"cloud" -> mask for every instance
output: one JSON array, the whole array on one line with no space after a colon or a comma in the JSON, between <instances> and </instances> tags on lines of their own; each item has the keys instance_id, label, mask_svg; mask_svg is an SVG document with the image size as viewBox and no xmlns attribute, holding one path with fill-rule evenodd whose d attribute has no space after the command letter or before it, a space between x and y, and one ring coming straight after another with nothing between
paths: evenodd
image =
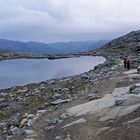
<instances>
[{"instance_id":1,"label":"cloud","mask_svg":"<svg viewBox=\"0 0 140 140\"><path fill-rule=\"evenodd\" d=\"M15 38L19 39L32 40L39 38L45 41L49 41L43 36L52 36L52 41L54 36L55 41L57 37L59 38L66 38L63 36L67 35L70 41L72 37L73 39L72 35L77 35L84 34L89 36L89 34L94 35L93 37L97 35L107 33L109 38L109 34L120 33L120 34L126 32L140 28L140 13L139 9L140 1L138 0L79 0L11 0L7 1L3 0L0 0L0 37ZM101 40L103 36L101 35ZM78 40L81 37L79 36ZM59 35L62 37L58 37Z\"/></svg>"}]
</instances>

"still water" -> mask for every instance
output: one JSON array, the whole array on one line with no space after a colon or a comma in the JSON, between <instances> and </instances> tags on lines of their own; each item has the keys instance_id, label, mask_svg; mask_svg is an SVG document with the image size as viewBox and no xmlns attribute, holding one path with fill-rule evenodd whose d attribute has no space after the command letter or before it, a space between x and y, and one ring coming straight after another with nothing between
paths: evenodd
<instances>
[{"instance_id":1,"label":"still water","mask_svg":"<svg viewBox=\"0 0 140 140\"><path fill-rule=\"evenodd\" d=\"M94 68L94 66L95 66L101 63L105 62L105 58L101 57L84 56L82 57L75 58L57 59L53 60L43 59L22 59L8 60L0 61L0 88L7 88L13 86L23 85L31 83L44 81L50 79L59 78L67 76L77 75L88 71Z\"/></svg>"}]
</instances>

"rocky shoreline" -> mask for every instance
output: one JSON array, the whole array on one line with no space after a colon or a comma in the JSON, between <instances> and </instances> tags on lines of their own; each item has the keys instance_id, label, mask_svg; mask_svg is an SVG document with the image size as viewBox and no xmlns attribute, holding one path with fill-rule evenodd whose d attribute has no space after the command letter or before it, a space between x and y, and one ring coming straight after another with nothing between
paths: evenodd
<instances>
[{"instance_id":1,"label":"rocky shoreline","mask_svg":"<svg viewBox=\"0 0 140 140\"><path fill-rule=\"evenodd\" d=\"M55 79L49 80L43 82L30 84L24 86L14 87L7 89L0 90L0 139L5 140L5 139L10 140L20 140L25 139L23 140L45 139L47 134L48 139L51 140L55 139L57 140L62 139L67 140L71 140L71 136L68 131L64 136L58 136L60 135L54 137L53 130L56 135L59 131L57 127L65 122L65 119L69 118L68 114L64 112L64 110L74 105L80 104L89 101L93 100L97 100L101 98L106 94L112 92L111 89L107 90L105 86L111 86L107 84L114 78L116 78L122 74L123 68L121 64L122 59L121 61L120 57L115 57L104 55L106 58L106 62L94 67L94 70L84 73L80 75L72 76L59 79ZM72 124L66 125L63 127L66 128L73 125L73 124L84 123L87 121L82 118L76 118L77 120L74 119ZM132 56L134 61L138 62L133 65L134 68L138 66L140 58L136 56ZM40 134L36 134L35 130L38 131L41 130ZM118 81L118 85L123 83L125 79L119 83ZM139 79L132 82L131 83L139 82ZM57 112L57 115L54 114ZM45 120L45 125L44 122L44 118ZM66 131L62 132L62 134ZM112 88L113 91L113 85Z\"/></svg>"},{"instance_id":2,"label":"rocky shoreline","mask_svg":"<svg viewBox=\"0 0 140 140\"><path fill-rule=\"evenodd\" d=\"M95 70L92 70L83 74L77 76L73 76L65 78L60 79L48 80L45 82L31 84L19 87L13 87L8 89L0 90L1 104L0 102L1 114L1 121L5 119L6 117L8 120L5 122L9 122L9 116L10 117L12 117L9 127L20 126L21 128L26 124L22 124L26 122L25 119L21 120L23 113L22 115L23 110L27 110L34 113L37 109L38 108L50 108L55 109L59 105L64 103L69 102L81 95L87 93L84 93L87 84L92 83L96 84L101 81L108 77L113 76L111 75L115 76L119 74L120 73L114 70L108 70L104 68L113 65L111 64L116 64L115 60L109 60L109 59L103 64L101 64L97 66L95 66ZM7 133L7 131L11 131L4 127L3 127L1 132L3 133ZM100 72L102 71L102 74L97 74ZM18 114L16 115L13 117L14 114ZM21 111L21 115L19 112ZM108 73L107 75L105 74ZM28 114L27 117L28 119Z\"/></svg>"}]
</instances>

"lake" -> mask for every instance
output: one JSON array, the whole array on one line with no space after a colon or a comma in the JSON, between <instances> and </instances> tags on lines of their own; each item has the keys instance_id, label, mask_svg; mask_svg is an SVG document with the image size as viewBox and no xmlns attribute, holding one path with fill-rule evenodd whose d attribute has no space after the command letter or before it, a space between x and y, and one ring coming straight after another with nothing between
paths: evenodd
<instances>
[{"instance_id":1,"label":"lake","mask_svg":"<svg viewBox=\"0 0 140 140\"><path fill-rule=\"evenodd\" d=\"M63 77L77 75L88 71L94 68L94 66L95 66L101 63L105 62L105 58L101 57L84 56L82 57L73 58L57 59L53 60L45 59L20 59L8 60L0 61L0 88L8 88L14 86L24 85L26 84L44 81L50 79L61 78Z\"/></svg>"}]
</instances>

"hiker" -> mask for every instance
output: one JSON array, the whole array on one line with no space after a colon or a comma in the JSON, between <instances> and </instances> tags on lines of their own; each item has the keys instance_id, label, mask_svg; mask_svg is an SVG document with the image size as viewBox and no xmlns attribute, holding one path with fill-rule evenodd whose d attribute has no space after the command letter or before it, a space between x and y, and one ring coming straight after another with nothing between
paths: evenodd
<instances>
[{"instance_id":1,"label":"hiker","mask_svg":"<svg viewBox=\"0 0 140 140\"><path fill-rule=\"evenodd\" d=\"M131 69L130 68L131 61L128 59L126 63L127 65L127 70Z\"/></svg>"},{"instance_id":2,"label":"hiker","mask_svg":"<svg viewBox=\"0 0 140 140\"><path fill-rule=\"evenodd\" d=\"M126 68L127 64L127 60L128 59L124 58L124 68Z\"/></svg>"}]
</instances>

